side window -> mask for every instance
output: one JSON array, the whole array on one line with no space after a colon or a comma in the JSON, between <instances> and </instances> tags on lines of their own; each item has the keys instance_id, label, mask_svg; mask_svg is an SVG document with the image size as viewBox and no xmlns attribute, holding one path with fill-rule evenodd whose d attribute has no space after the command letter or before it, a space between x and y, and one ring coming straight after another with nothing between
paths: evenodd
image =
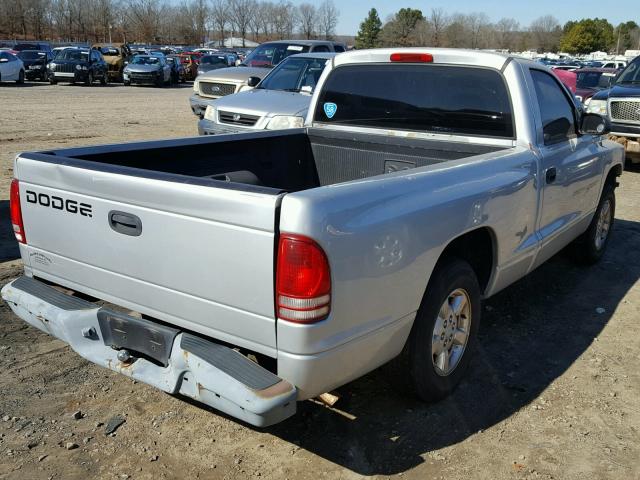
<instances>
[{"instance_id":1,"label":"side window","mask_svg":"<svg viewBox=\"0 0 640 480\"><path fill-rule=\"evenodd\" d=\"M531 72L541 115L543 130L544 145L550 145L565 141L576 136L574 113L573 107L569 101L558 81L554 79L551 74L538 70L532 69Z\"/></svg>"},{"instance_id":2,"label":"side window","mask_svg":"<svg viewBox=\"0 0 640 480\"><path fill-rule=\"evenodd\" d=\"M328 52L330 51L328 46L324 45L317 45L313 50L313 52L317 53L318 52Z\"/></svg>"}]
</instances>

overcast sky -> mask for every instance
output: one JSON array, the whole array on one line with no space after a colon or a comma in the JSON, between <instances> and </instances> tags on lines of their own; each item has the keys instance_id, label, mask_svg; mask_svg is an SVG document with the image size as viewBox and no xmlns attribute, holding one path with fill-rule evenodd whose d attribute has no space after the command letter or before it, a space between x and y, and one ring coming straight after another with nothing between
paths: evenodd
<instances>
[{"instance_id":1,"label":"overcast sky","mask_svg":"<svg viewBox=\"0 0 640 480\"><path fill-rule=\"evenodd\" d=\"M463 13L478 12L485 12L493 22L503 17L512 17L523 25L528 25L534 18L551 13L562 23L583 18L605 18L614 25L627 20L633 20L640 24L640 0L617 0L613 2L605 2L601 0L478 0L451 0L447 1L435 0L434 2L407 0L333 0L340 13L340 19L336 33L343 35L355 35L361 22L371 8L376 8L382 21L403 7L407 7L421 9L426 16L432 8L442 8L449 14L457 12ZM291 0L296 4L307 2L319 5L321 0Z\"/></svg>"}]
</instances>

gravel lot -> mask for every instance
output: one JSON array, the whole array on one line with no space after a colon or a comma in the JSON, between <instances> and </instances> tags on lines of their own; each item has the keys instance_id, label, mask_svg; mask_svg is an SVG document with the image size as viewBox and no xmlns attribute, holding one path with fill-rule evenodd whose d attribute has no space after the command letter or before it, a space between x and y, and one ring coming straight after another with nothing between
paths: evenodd
<instances>
[{"instance_id":1,"label":"gravel lot","mask_svg":"<svg viewBox=\"0 0 640 480\"><path fill-rule=\"evenodd\" d=\"M625 171L619 189L614 236L602 263L587 269L574 266L562 253L528 277L485 303L480 344L469 375L450 399L434 405L425 405L396 395L378 370L340 389L342 397L333 410L311 402L299 404L299 415L279 425L263 430L250 428L219 414L87 363L62 343L19 321L4 304L0 305L0 479L118 479L199 478L340 479L401 477L411 479L640 479L640 172ZM27 84L21 87L3 83L0 89L0 287L20 273L21 267L9 222L7 197L13 158L18 151L194 135L197 125L188 105L189 87L167 89ZM125 421L113 434L105 435L105 424L118 415Z\"/></svg>"}]
</instances>

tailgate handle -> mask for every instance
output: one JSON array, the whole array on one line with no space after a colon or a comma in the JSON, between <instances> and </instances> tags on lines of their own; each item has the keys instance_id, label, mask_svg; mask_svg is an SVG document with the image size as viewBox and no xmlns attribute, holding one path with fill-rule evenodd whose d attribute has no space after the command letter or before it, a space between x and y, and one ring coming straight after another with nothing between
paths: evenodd
<instances>
[{"instance_id":1,"label":"tailgate handle","mask_svg":"<svg viewBox=\"0 0 640 480\"><path fill-rule=\"evenodd\" d=\"M131 236L140 236L142 232L142 223L139 217L125 212L117 211L110 211L108 215L109 224L112 229L118 233Z\"/></svg>"}]
</instances>

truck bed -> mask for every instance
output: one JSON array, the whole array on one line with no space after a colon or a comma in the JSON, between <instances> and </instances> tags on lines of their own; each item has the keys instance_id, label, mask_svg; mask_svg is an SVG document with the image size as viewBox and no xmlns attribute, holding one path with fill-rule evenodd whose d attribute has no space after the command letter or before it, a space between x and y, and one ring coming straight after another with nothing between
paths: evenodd
<instances>
[{"instance_id":1,"label":"truck bed","mask_svg":"<svg viewBox=\"0 0 640 480\"><path fill-rule=\"evenodd\" d=\"M504 149L496 146L451 142L396 138L377 135L331 131L324 129L297 129L281 132L259 132L240 135L196 137L184 139L65 149L41 153L37 159L79 167L157 179L274 194L299 191L329 185L475 156Z\"/></svg>"}]
</instances>

